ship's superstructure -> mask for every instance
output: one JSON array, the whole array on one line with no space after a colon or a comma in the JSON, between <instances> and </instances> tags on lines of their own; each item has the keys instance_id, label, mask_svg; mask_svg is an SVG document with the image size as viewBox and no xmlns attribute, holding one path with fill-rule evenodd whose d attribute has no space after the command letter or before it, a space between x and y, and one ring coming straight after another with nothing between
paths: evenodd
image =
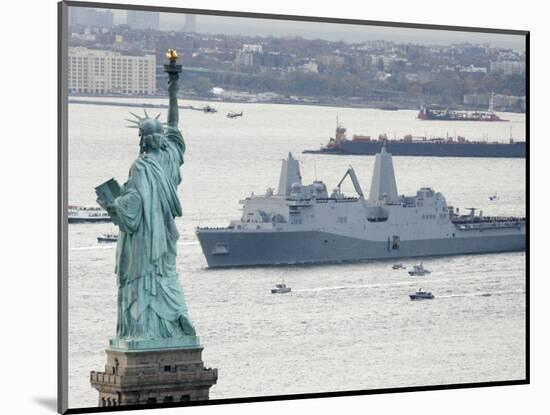
<instances>
[{"instance_id":1,"label":"ship's superstructure","mask_svg":"<svg viewBox=\"0 0 550 415\"><path fill-rule=\"evenodd\" d=\"M276 193L269 189L263 196L252 195L241 201L243 213L240 219L232 220L227 228L197 228L196 233L209 267L220 267L334 262L406 257L421 257L435 255L470 254L488 252L521 251L525 249L525 218L486 217L472 209L468 215L460 216L454 208L448 205L443 195L428 187L421 188L412 196L399 195L394 174L392 156L384 147L376 157L373 176L368 197L364 195L354 170L350 167L331 194L321 180L308 185L302 183L298 161L290 155L283 161L278 189ZM341 183L349 176L358 196L348 198L340 190Z\"/></svg>"}]
</instances>

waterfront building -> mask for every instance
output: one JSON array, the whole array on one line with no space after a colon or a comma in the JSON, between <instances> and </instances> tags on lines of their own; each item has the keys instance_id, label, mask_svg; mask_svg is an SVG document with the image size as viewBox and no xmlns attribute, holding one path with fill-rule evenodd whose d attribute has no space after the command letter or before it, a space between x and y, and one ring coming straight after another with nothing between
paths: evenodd
<instances>
[{"instance_id":1,"label":"waterfront building","mask_svg":"<svg viewBox=\"0 0 550 415\"><path fill-rule=\"evenodd\" d=\"M235 63L240 66L253 66L254 64L254 53L240 50L236 54Z\"/></svg>"},{"instance_id":2,"label":"waterfront building","mask_svg":"<svg viewBox=\"0 0 550 415\"><path fill-rule=\"evenodd\" d=\"M345 58L343 56L335 54L327 54L325 55L319 56L317 60L323 65L336 68L340 68L344 66L345 62Z\"/></svg>"},{"instance_id":3,"label":"waterfront building","mask_svg":"<svg viewBox=\"0 0 550 415\"><path fill-rule=\"evenodd\" d=\"M464 95L463 100L464 105L479 107L487 107L489 104L489 96L484 94L468 94Z\"/></svg>"},{"instance_id":4,"label":"waterfront building","mask_svg":"<svg viewBox=\"0 0 550 415\"><path fill-rule=\"evenodd\" d=\"M243 44L242 49L242 51L246 52L257 53L262 53L263 50L262 45L258 44Z\"/></svg>"},{"instance_id":5,"label":"waterfront building","mask_svg":"<svg viewBox=\"0 0 550 415\"><path fill-rule=\"evenodd\" d=\"M300 66L303 72L312 73L318 73L318 65L316 62L313 61L307 62Z\"/></svg>"},{"instance_id":6,"label":"waterfront building","mask_svg":"<svg viewBox=\"0 0 550 415\"><path fill-rule=\"evenodd\" d=\"M152 94L156 92L156 79L155 74L156 62L155 55L133 56L111 51L90 49L81 47L70 47L68 55L68 73L69 91L73 93L84 93L95 94L112 93L135 94Z\"/></svg>"},{"instance_id":7,"label":"waterfront building","mask_svg":"<svg viewBox=\"0 0 550 415\"><path fill-rule=\"evenodd\" d=\"M500 95L494 95L494 106L497 108L509 109L513 109L525 111L525 96Z\"/></svg>"},{"instance_id":8,"label":"waterfront building","mask_svg":"<svg viewBox=\"0 0 550 415\"><path fill-rule=\"evenodd\" d=\"M235 61L236 64L240 66L253 66L259 64L261 60L259 59L262 52L262 45L256 44L243 44L241 50L237 51Z\"/></svg>"},{"instance_id":9,"label":"waterfront building","mask_svg":"<svg viewBox=\"0 0 550 415\"><path fill-rule=\"evenodd\" d=\"M506 75L513 75L518 74L520 75L525 73L525 62L521 61L499 61L495 62L490 62L490 71L493 73L502 73Z\"/></svg>"},{"instance_id":10,"label":"waterfront building","mask_svg":"<svg viewBox=\"0 0 550 415\"><path fill-rule=\"evenodd\" d=\"M512 109L515 110L525 110L525 96L518 96L495 94L493 97L493 106L495 109L508 110ZM463 97L464 105L475 107L487 107L490 102L490 95L484 94L468 94Z\"/></svg>"},{"instance_id":11,"label":"waterfront building","mask_svg":"<svg viewBox=\"0 0 550 415\"><path fill-rule=\"evenodd\" d=\"M487 68L485 67L478 67L473 65L465 66L459 66L461 65L457 66L457 70L460 72L475 73L485 73L487 72Z\"/></svg>"}]
</instances>

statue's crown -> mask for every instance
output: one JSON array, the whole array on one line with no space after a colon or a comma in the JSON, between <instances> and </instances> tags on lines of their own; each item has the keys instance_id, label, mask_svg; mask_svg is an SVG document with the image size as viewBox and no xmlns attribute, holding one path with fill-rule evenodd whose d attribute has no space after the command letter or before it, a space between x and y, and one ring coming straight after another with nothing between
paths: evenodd
<instances>
[{"instance_id":1,"label":"statue's crown","mask_svg":"<svg viewBox=\"0 0 550 415\"><path fill-rule=\"evenodd\" d=\"M155 116L154 118L150 118L146 110L144 108L144 117L141 117L131 111L130 113L138 120L128 119L125 120L134 124L127 127L130 128L139 128L144 135L159 133L163 133L165 128L166 124L159 121L160 113Z\"/></svg>"}]
</instances>

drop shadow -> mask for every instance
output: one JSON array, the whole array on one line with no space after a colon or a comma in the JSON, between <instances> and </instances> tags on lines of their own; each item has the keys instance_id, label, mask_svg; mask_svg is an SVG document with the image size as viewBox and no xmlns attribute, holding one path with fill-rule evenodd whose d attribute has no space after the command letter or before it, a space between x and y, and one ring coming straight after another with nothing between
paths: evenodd
<instances>
[{"instance_id":1,"label":"drop shadow","mask_svg":"<svg viewBox=\"0 0 550 415\"><path fill-rule=\"evenodd\" d=\"M36 397L35 396L34 401L44 407L54 412L58 411L57 410L57 400L56 398L48 397Z\"/></svg>"}]
</instances>

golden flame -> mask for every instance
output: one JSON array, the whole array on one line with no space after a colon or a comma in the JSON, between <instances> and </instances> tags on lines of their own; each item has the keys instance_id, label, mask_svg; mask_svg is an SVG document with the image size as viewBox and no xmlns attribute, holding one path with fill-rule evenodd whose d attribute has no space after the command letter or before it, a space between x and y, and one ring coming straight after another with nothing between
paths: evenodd
<instances>
[{"instance_id":1,"label":"golden flame","mask_svg":"<svg viewBox=\"0 0 550 415\"><path fill-rule=\"evenodd\" d=\"M178 56L176 50L171 48L167 50L166 56L170 62L175 61L177 61L176 60Z\"/></svg>"}]
</instances>

